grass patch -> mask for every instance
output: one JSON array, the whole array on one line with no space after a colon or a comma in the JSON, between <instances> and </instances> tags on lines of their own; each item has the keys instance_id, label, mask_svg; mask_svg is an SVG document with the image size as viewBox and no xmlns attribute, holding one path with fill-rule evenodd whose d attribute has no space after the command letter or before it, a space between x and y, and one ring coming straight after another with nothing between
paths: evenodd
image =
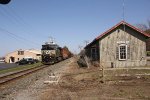
<instances>
[{"instance_id":1,"label":"grass patch","mask_svg":"<svg viewBox=\"0 0 150 100\"><path fill-rule=\"evenodd\" d=\"M92 72L88 73L85 73L74 75L73 79L74 77L74 79L79 81L80 80L85 79L89 80L87 79L98 79L99 77L99 72Z\"/></svg>"},{"instance_id":2,"label":"grass patch","mask_svg":"<svg viewBox=\"0 0 150 100\"><path fill-rule=\"evenodd\" d=\"M114 92L113 95L113 96L118 97L127 96L129 94L127 92L122 89L118 89L120 90Z\"/></svg>"},{"instance_id":3,"label":"grass patch","mask_svg":"<svg viewBox=\"0 0 150 100\"><path fill-rule=\"evenodd\" d=\"M105 75L111 76L123 74L128 74L132 75L139 74L149 74L150 73L150 69L117 69L115 70L105 70Z\"/></svg>"},{"instance_id":4,"label":"grass patch","mask_svg":"<svg viewBox=\"0 0 150 100\"><path fill-rule=\"evenodd\" d=\"M139 77L146 79L150 79L149 75L145 75L148 74L150 74L150 69L127 69L129 70L125 69L117 69L115 70L105 70L104 73L104 77L105 81L109 81L113 80L111 81L124 80L132 80L132 79L137 77L135 76L142 75ZM102 80L102 71L88 71L90 72L85 72L73 74L71 75L75 80L79 81L84 79L85 80ZM125 76L128 75L130 76Z\"/></svg>"},{"instance_id":5,"label":"grass patch","mask_svg":"<svg viewBox=\"0 0 150 100\"><path fill-rule=\"evenodd\" d=\"M28 65L21 65L19 66L6 69L4 69L0 70L0 74L5 74L5 73L18 71L27 69L37 67L43 64L39 62L39 63L32 64Z\"/></svg>"}]
</instances>

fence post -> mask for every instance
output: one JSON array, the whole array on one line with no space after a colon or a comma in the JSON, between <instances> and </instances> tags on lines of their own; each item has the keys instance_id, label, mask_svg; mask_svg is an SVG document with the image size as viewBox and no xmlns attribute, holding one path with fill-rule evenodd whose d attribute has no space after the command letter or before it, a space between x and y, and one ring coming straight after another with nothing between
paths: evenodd
<instances>
[{"instance_id":1,"label":"fence post","mask_svg":"<svg viewBox=\"0 0 150 100\"><path fill-rule=\"evenodd\" d=\"M100 65L102 68L102 83L106 82L105 81L105 77L104 73L105 75L104 70L104 66L100 64Z\"/></svg>"}]
</instances>

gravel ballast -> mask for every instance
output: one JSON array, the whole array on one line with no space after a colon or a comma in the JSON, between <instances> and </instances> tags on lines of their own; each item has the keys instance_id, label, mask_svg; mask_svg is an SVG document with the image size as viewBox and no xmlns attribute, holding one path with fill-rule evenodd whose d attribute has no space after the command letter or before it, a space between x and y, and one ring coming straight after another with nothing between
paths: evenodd
<instances>
[{"instance_id":1,"label":"gravel ballast","mask_svg":"<svg viewBox=\"0 0 150 100\"><path fill-rule=\"evenodd\" d=\"M68 59L53 65L50 65L50 66L39 71L29 75L22 77L24 78L19 79L0 87L0 100L38 100L38 93L42 92L43 88L45 91L45 86L50 84L44 84L44 80L45 81L49 80L49 75L53 73L57 76L61 76L62 73L63 75L63 70L64 72L66 68L70 66L68 65L72 62L73 58L69 58L71 59Z\"/></svg>"}]
</instances>

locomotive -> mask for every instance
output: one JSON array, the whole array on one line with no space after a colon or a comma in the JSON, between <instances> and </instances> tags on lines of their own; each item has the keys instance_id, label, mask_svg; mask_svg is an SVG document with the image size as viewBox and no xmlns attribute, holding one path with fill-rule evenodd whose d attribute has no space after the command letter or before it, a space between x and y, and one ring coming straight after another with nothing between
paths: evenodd
<instances>
[{"instance_id":1,"label":"locomotive","mask_svg":"<svg viewBox=\"0 0 150 100\"><path fill-rule=\"evenodd\" d=\"M62 48L52 41L51 42L47 42L43 45L42 46L41 52L42 62L44 64L53 64L57 62L59 62L70 57L71 57L72 54L71 53L68 49L67 47Z\"/></svg>"}]
</instances>

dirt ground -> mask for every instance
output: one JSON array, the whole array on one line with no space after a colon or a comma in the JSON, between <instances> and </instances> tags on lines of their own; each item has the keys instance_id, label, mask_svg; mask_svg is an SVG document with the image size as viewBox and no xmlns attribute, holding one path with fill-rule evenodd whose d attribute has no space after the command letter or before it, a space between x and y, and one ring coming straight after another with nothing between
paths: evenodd
<instances>
[{"instance_id":1,"label":"dirt ground","mask_svg":"<svg viewBox=\"0 0 150 100\"><path fill-rule=\"evenodd\" d=\"M130 71L128 72L128 76L123 76L119 75L111 77L108 75L111 74L110 71L104 73L108 74L104 77L106 78L102 78L101 73L103 73L99 69L98 67L84 68L79 68L75 60L74 62L72 62L63 74L61 78L61 79L57 85L55 84L52 85L52 84L47 85L44 90L40 93L39 98L41 100L129 100L127 99L134 100L150 100L150 76L134 76L132 71L132 75L130 77ZM146 71L146 72L148 75L150 71ZM117 71L115 74L116 75Z\"/></svg>"},{"instance_id":2,"label":"dirt ground","mask_svg":"<svg viewBox=\"0 0 150 100\"><path fill-rule=\"evenodd\" d=\"M3 94L1 90L0 96L0 100L150 100L150 67L148 68L140 68L126 69L128 68L120 69L113 68L107 69L105 69L104 74L104 79L102 76L102 70L98 67L91 66L90 68L79 68L77 63L77 59L73 57L64 61L51 66L44 70L40 71L21 80L18 80L14 85L14 87L12 83L12 87L8 85L8 89L3 89ZM54 83L43 83L46 81L50 81L49 76L53 72L56 76L60 76L60 80L59 80L58 84Z\"/></svg>"}]
</instances>

